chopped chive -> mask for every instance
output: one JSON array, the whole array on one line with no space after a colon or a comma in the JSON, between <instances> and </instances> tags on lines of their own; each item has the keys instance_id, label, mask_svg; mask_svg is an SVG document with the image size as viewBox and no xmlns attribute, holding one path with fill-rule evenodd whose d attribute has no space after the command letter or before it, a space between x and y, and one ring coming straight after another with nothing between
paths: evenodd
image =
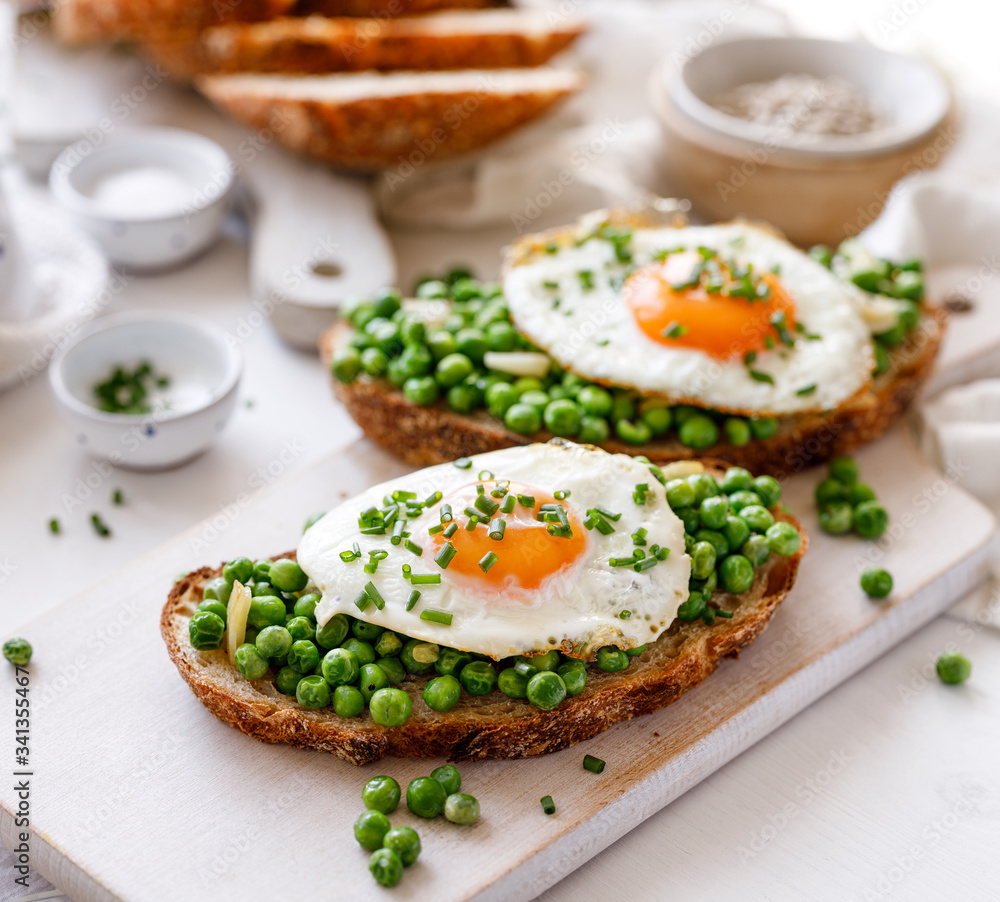
<instances>
[{"instance_id":1,"label":"chopped chive","mask_svg":"<svg viewBox=\"0 0 1000 902\"><path fill-rule=\"evenodd\" d=\"M639 505L644 505L647 501L647 494L649 490L648 484L644 483L641 484L637 484L632 495L634 502Z\"/></svg>"},{"instance_id":2,"label":"chopped chive","mask_svg":"<svg viewBox=\"0 0 1000 902\"><path fill-rule=\"evenodd\" d=\"M450 542L446 541L435 556L434 560L437 565L443 569L447 569L450 563L457 553L456 548Z\"/></svg>"},{"instance_id":3,"label":"chopped chive","mask_svg":"<svg viewBox=\"0 0 1000 902\"><path fill-rule=\"evenodd\" d=\"M635 545L645 545L648 532L644 527L639 527L631 536Z\"/></svg>"},{"instance_id":4,"label":"chopped chive","mask_svg":"<svg viewBox=\"0 0 1000 902\"><path fill-rule=\"evenodd\" d=\"M587 291L594 289L593 272L588 270L582 270L577 273L582 289Z\"/></svg>"},{"instance_id":5,"label":"chopped chive","mask_svg":"<svg viewBox=\"0 0 1000 902\"><path fill-rule=\"evenodd\" d=\"M564 526L550 523L545 527L549 535L555 537L571 538L573 534L572 529L568 526Z\"/></svg>"},{"instance_id":6,"label":"chopped chive","mask_svg":"<svg viewBox=\"0 0 1000 902\"><path fill-rule=\"evenodd\" d=\"M589 510L587 519L584 521L584 525L589 531L595 528L603 535L608 535L615 531L613 526L599 513L595 510Z\"/></svg>"},{"instance_id":7,"label":"chopped chive","mask_svg":"<svg viewBox=\"0 0 1000 902\"><path fill-rule=\"evenodd\" d=\"M444 536L449 539L454 536L458 529L458 524L455 522L451 522L444 530Z\"/></svg>"},{"instance_id":8,"label":"chopped chive","mask_svg":"<svg viewBox=\"0 0 1000 902\"><path fill-rule=\"evenodd\" d=\"M429 528L428 529L428 534L432 536L437 534L443 532L445 528L442 524L438 524Z\"/></svg>"},{"instance_id":9,"label":"chopped chive","mask_svg":"<svg viewBox=\"0 0 1000 902\"><path fill-rule=\"evenodd\" d=\"M502 499L509 494L508 489L503 486L498 486L490 492L491 497L498 499Z\"/></svg>"},{"instance_id":10,"label":"chopped chive","mask_svg":"<svg viewBox=\"0 0 1000 902\"><path fill-rule=\"evenodd\" d=\"M553 493L553 496L558 502L570 497L571 493L569 490L558 490Z\"/></svg>"},{"instance_id":11,"label":"chopped chive","mask_svg":"<svg viewBox=\"0 0 1000 902\"><path fill-rule=\"evenodd\" d=\"M417 545L409 539L407 539L404 544L405 549L413 554L417 556L422 556L423 547Z\"/></svg>"},{"instance_id":12,"label":"chopped chive","mask_svg":"<svg viewBox=\"0 0 1000 902\"><path fill-rule=\"evenodd\" d=\"M662 337L673 339L677 339L688 333L688 328L676 322L671 322L661 333Z\"/></svg>"},{"instance_id":13,"label":"chopped chive","mask_svg":"<svg viewBox=\"0 0 1000 902\"><path fill-rule=\"evenodd\" d=\"M405 518L399 518L394 522L390 542L394 545L399 545L402 539L402 535L407 522Z\"/></svg>"},{"instance_id":14,"label":"chopped chive","mask_svg":"<svg viewBox=\"0 0 1000 902\"><path fill-rule=\"evenodd\" d=\"M384 599L374 585L372 581L368 581L365 587L365 591L370 599L375 605L378 610L383 610L385 603Z\"/></svg>"},{"instance_id":15,"label":"chopped chive","mask_svg":"<svg viewBox=\"0 0 1000 902\"><path fill-rule=\"evenodd\" d=\"M757 352L752 350L745 353L743 359L744 364L749 367L750 365L754 363L757 357Z\"/></svg>"},{"instance_id":16,"label":"chopped chive","mask_svg":"<svg viewBox=\"0 0 1000 902\"><path fill-rule=\"evenodd\" d=\"M360 529L361 534L366 535L384 535L386 531L384 525L382 526L374 526Z\"/></svg>"},{"instance_id":17,"label":"chopped chive","mask_svg":"<svg viewBox=\"0 0 1000 902\"><path fill-rule=\"evenodd\" d=\"M817 388L817 384L812 384L804 387L796 391L795 394L798 396L807 396L813 394Z\"/></svg>"},{"instance_id":18,"label":"chopped chive","mask_svg":"<svg viewBox=\"0 0 1000 902\"><path fill-rule=\"evenodd\" d=\"M370 602L371 600L368 595L366 590L362 589L354 600L354 604L359 610L363 612Z\"/></svg>"},{"instance_id":19,"label":"chopped chive","mask_svg":"<svg viewBox=\"0 0 1000 902\"><path fill-rule=\"evenodd\" d=\"M443 495L441 491L434 491L423 503L424 508L428 508L441 501Z\"/></svg>"},{"instance_id":20,"label":"chopped chive","mask_svg":"<svg viewBox=\"0 0 1000 902\"><path fill-rule=\"evenodd\" d=\"M627 620L631 618L632 614L631 610L623 610L618 615L619 619L623 620Z\"/></svg>"},{"instance_id":21,"label":"chopped chive","mask_svg":"<svg viewBox=\"0 0 1000 902\"><path fill-rule=\"evenodd\" d=\"M667 547L657 548L653 553L657 560L662 561L668 557L670 553L670 549Z\"/></svg>"},{"instance_id":22,"label":"chopped chive","mask_svg":"<svg viewBox=\"0 0 1000 902\"><path fill-rule=\"evenodd\" d=\"M477 515L472 515L469 520L465 528L467 532L473 532L480 521L480 517Z\"/></svg>"},{"instance_id":23,"label":"chopped chive","mask_svg":"<svg viewBox=\"0 0 1000 902\"><path fill-rule=\"evenodd\" d=\"M774 378L769 374L764 372L752 369L748 369L748 372L751 378L756 381L774 385Z\"/></svg>"},{"instance_id":24,"label":"chopped chive","mask_svg":"<svg viewBox=\"0 0 1000 902\"><path fill-rule=\"evenodd\" d=\"M453 466L460 469L470 469L472 465L472 460L467 457L463 457L458 459L453 462Z\"/></svg>"},{"instance_id":25,"label":"chopped chive","mask_svg":"<svg viewBox=\"0 0 1000 902\"><path fill-rule=\"evenodd\" d=\"M535 508L536 500L534 496L519 494L518 493L517 498L518 503L522 506L531 509Z\"/></svg>"},{"instance_id":26,"label":"chopped chive","mask_svg":"<svg viewBox=\"0 0 1000 902\"><path fill-rule=\"evenodd\" d=\"M727 619L732 619L734 612L732 611L727 611L715 608L715 612L716 616L721 617Z\"/></svg>"},{"instance_id":27,"label":"chopped chive","mask_svg":"<svg viewBox=\"0 0 1000 902\"><path fill-rule=\"evenodd\" d=\"M99 537L106 538L111 536L111 531L103 521L98 513L93 513L90 518L93 528Z\"/></svg>"},{"instance_id":28,"label":"chopped chive","mask_svg":"<svg viewBox=\"0 0 1000 902\"><path fill-rule=\"evenodd\" d=\"M659 561L655 556L651 556L640 561L634 564L633 569L637 572L642 572L656 565Z\"/></svg>"},{"instance_id":29,"label":"chopped chive","mask_svg":"<svg viewBox=\"0 0 1000 902\"><path fill-rule=\"evenodd\" d=\"M357 558L361 558L361 550L359 544L355 541L352 545L352 549Z\"/></svg>"},{"instance_id":30,"label":"chopped chive","mask_svg":"<svg viewBox=\"0 0 1000 902\"><path fill-rule=\"evenodd\" d=\"M505 531L506 523L502 518L497 518L491 525L488 534L489 538L495 541L499 541L503 539Z\"/></svg>"},{"instance_id":31,"label":"chopped chive","mask_svg":"<svg viewBox=\"0 0 1000 902\"><path fill-rule=\"evenodd\" d=\"M415 499L417 497L415 492L400 490L394 490L391 497L395 501L407 501Z\"/></svg>"},{"instance_id":32,"label":"chopped chive","mask_svg":"<svg viewBox=\"0 0 1000 902\"><path fill-rule=\"evenodd\" d=\"M359 555L351 550L344 550L346 551L341 551L339 555L341 560L346 563L352 562L358 559Z\"/></svg>"},{"instance_id":33,"label":"chopped chive","mask_svg":"<svg viewBox=\"0 0 1000 902\"><path fill-rule=\"evenodd\" d=\"M408 598L406 606L406 610L408 611L412 610L421 596L421 592L418 590L412 590Z\"/></svg>"},{"instance_id":34,"label":"chopped chive","mask_svg":"<svg viewBox=\"0 0 1000 902\"><path fill-rule=\"evenodd\" d=\"M491 551L485 554L478 562L479 567L483 570L484 573L488 573L491 568L499 559L498 555Z\"/></svg>"},{"instance_id":35,"label":"chopped chive","mask_svg":"<svg viewBox=\"0 0 1000 902\"><path fill-rule=\"evenodd\" d=\"M448 626L452 624L453 615L449 613L432 610L423 610L420 615L420 619L424 621L437 623Z\"/></svg>"},{"instance_id":36,"label":"chopped chive","mask_svg":"<svg viewBox=\"0 0 1000 902\"><path fill-rule=\"evenodd\" d=\"M113 493L112 498L113 504L118 505L122 505L124 501L123 493L121 489L115 489Z\"/></svg>"},{"instance_id":37,"label":"chopped chive","mask_svg":"<svg viewBox=\"0 0 1000 902\"><path fill-rule=\"evenodd\" d=\"M54 534L59 534L61 530L60 521L56 518L50 519L48 524L50 532Z\"/></svg>"},{"instance_id":38,"label":"chopped chive","mask_svg":"<svg viewBox=\"0 0 1000 902\"><path fill-rule=\"evenodd\" d=\"M477 517L477 518L481 516L481 512L473 507L466 507L463 512L467 517Z\"/></svg>"},{"instance_id":39,"label":"chopped chive","mask_svg":"<svg viewBox=\"0 0 1000 902\"><path fill-rule=\"evenodd\" d=\"M620 557L614 557L609 559L609 565L612 567L621 567L632 566L637 562L637 558L633 556L628 558Z\"/></svg>"},{"instance_id":40,"label":"chopped chive","mask_svg":"<svg viewBox=\"0 0 1000 902\"><path fill-rule=\"evenodd\" d=\"M504 514L509 514L513 512L517 500L514 494L509 493L504 496L503 501L500 506L500 512Z\"/></svg>"},{"instance_id":41,"label":"chopped chive","mask_svg":"<svg viewBox=\"0 0 1000 902\"><path fill-rule=\"evenodd\" d=\"M598 774L602 773L605 767L606 762L603 760L588 754L584 756L583 762L583 766L587 771Z\"/></svg>"},{"instance_id":42,"label":"chopped chive","mask_svg":"<svg viewBox=\"0 0 1000 902\"><path fill-rule=\"evenodd\" d=\"M478 479L481 481L486 481L493 480L495 474L491 471L485 470L481 470L478 475Z\"/></svg>"},{"instance_id":43,"label":"chopped chive","mask_svg":"<svg viewBox=\"0 0 1000 902\"><path fill-rule=\"evenodd\" d=\"M441 505L440 512L440 522L443 524L451 521L453 517L451 505L446 503Z\"/></svg>"},{"instance_id":44,"label":"chopped chive","mask_svg":"<svg viewBox=\"0 0 1000 902\"><path fill-rule=\"evenodd\" d=\"M555 814L556 808L551 796L543 796L540 801L543 811L546 815L551 815Z\"/></svg>"},{"instance_id":45,"label":"chopped chive","mask_svg":"<svg viewBox=\"0 0 1000 902\"><path fill-rule=\"evenodd\" d=\"M616 522L620 519L622 513L614 513L600 506L596 506L593 510L595 510L604 517L609 520Z\"/></svg>"},{"instance_id":46,"label":"chopped chive","mask_svg":"<svg viewBox=\"0 0 1000 902\"><path fill-rule=\"evenodd\" d=\"M485 495L485 486L482 484L477 484L476 489L477 495Z\"/></svg>"},{"instance_id":47,"label":"chopped chive","mask_svg":"<svg viewBox=\"0 0 1000 902\"><path fill-rule=\"evenodd\" d=\"M441 584L441 574L412 574L410 581L412 585L424 585Z\"/></svg>"},{"instance_id":48,"label":"chopped chive","mask_svg":"<svg viewBox=\"0 0 1000 902\"><path fill-rule=\"evenodd\" d=\"M482 495L477 497L474 506L480 511L484 513L488 516L492 516L500 506L496 502L484 495Z\"/></svg>"},{"instance_id":49,"label":"chopped chive","mask_svg":"<svg viewBox=\"0 0 1000 902\"><path fill-rule=\"evenodd\" d=\"M409 580L411 577L412 570L409 564L402 564L402 572L403 578Z\"/></svg>"}]
</instances>

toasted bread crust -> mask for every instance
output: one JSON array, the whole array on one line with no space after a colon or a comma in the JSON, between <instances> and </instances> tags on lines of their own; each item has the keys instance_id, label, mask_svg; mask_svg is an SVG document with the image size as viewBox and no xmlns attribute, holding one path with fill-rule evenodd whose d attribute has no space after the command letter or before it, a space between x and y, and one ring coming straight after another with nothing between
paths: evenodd
<instances>
[{"instance_id":1,"label":"toasted bread crust","mask_svg":"<svg viewBox=\"0 0 1000 902\"><path fill-rule=\"evenodd\" d=\"M787 558L774 557L758 571L753 588L739 597L716 592L712 603L735 614L731 620L718 619L714 625L676 622L622 673L611 674L590 670L586 689L547 713L522 700L507 699L498 692L479 698L465 694L451 712L435 713L422 702L422 689L429 678L408 676L403 685L413 699L413 714L403 727L385 728L374 724L367 712L356 718L340 718L330 709L315 711L304 709L292 698L279 694L268 677L251 683L241 677L222 651L198 652L189 643L187 625L207 581L221 574L221 568L202 568L176 582L161 614L161 632L171 659L196 696L216 717L258 740L326 751L359 766L387 757L448 757L453 761L529 757L556 751L597 735L616 723L663 708L713 672L724 657L732 657L759 635L792 586L808 541L798 521L782 511L775 516L796 526L804 540L798 554Z\"/></svg>"},{"instance_id":2,"label":"toasted bread crust","mask_svg":"<svg viewBox=\"0 0 1000 902\"><path fill-rule=\"evenodd\" d=\"M905 413L931 372L944 330L946 314L938 308L925 308L920 323L903 344L890 352L891 369L874 380L869 390L829 413L783 417L778 432L769 439L754 439L744 446L734 446L723 439L712 448L697 451L686 447L675 436L656 439L638 447L613 438L599 446L612 453L643 454L656 464L708 455L780 479L878 438ZM505 447L549 440L553 435L543 431L527 437L510 430L483 409L467 415L453 412L443 400L426 407L414 404L386 381L362 376L347 386L333 379L335 393L368 437L414 466L426 466ZM321 353L327 364L351 332L349 325L340 323L321 337Z\"/></svg>"},{"instance_id":3,"label":"toasted bread crust","mask_svg":"<svg viewBox=\"0 0 1000 902\"><path fill-rule=\"evenodd\" d=\"M242 72L314 74L353 71L484 69L540 66L571 43L584 29L571 24L548 31L516 31L514 21L509 30L484 33L446 33L421 27L422 17L374 19L312 17L308 18L282 18L263 23L233 23L193 33L174 33L144 41L144 49L176 78L189 79L199 75Z\"/></svg>"}]
</instances>

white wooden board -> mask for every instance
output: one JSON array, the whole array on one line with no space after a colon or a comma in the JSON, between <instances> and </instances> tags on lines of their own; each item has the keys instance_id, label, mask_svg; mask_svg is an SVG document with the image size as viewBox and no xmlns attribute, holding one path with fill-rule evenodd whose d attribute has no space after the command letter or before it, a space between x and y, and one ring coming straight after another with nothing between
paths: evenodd
<instances>
[{"instance_id":1,"label":"white wooden board","mask_svg":"<svg viewBox=\"0 0 1000 902\"><path fill-rule=\"evenodd\" d=\"M367 858L350 836L364 781L384 771L403 782L430 771L437 761L392 760L361 770L325 754L260 744L213 718L190 693L164 652L158 631L159 608L176 573L243 553L263 556L295 545L305 516L368 484L404 471L403 465L362 441L190 532L22 630L37 649L31 672L32 866L76 900L157 900L276 898L385 899L366 871ZM892 514L894 530L881 560L896 575L897 591L890 603L872 603L858 590L858 569L876 546L854 538L832 539L811 528L813 543L794 591L758 642L674 705L656 714L617 726L592 741L538 760L464 764L464 786L481 801L483 818L471 829L396 813L393 822L417 826L425 843L422 858L393 892L394 899L531 899L934 616L985 576L992 553L996 522L985 509L924 464L899 430L860 453L862 470ZM813 524L811 491L820 473L797 475L786 486L786 501ZM17 844L13 780L0 787L0 840L9 847ZM13 671L2 672L4 737L13 737ZM606 759L608 768L598 777L581 769L585 752ZM548 793L556 800L557 815L546 818L538 803ZM13 747L5 755L14 771Z\"/></svg>"}]
</instances>

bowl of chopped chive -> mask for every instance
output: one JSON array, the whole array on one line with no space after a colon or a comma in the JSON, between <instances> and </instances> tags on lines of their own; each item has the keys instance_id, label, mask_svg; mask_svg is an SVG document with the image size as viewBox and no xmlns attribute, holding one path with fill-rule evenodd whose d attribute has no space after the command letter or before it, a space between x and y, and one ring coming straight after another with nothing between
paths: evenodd
<instances>
[{"instance_id":1,"label":"bowl of chopped chive","mask_svg":"<svg viewBox=\"0 0 1000 902\"><path fill-rule=\"evenodd\" d=\"M118 466L136 469L163 469L185 462L206 450L225 427L234 408L243 359L219 327L199 317L167 311L129 312L104 318L92 324L54 358L50 368L50 382L62 413L85 450Z\"/></svg>"}]
</instances>

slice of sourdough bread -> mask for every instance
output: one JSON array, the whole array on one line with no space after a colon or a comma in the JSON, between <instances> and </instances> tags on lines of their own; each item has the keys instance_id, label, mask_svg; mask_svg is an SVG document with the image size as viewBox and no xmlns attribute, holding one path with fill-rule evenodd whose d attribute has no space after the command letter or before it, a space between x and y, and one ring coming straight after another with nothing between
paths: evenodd
<instances>
[{"instance_id":1,"label":"slice of sourdough bread","mask_svg":"<svg viewBox=\"0 0 1000 902\"><path fill-rule=\"evenodd\" d=\"M807 541L801 526L789 514L775 510L776 517L797 526L804 542L794 557L773 556L758 572L749 592L735 596L717 591L711 602L722 609L735 611L731 620L717 619L714 626L676 621L621 673L605 673L589 667L586 688L551 711L541 711L524 700L509 699L498 691L479 698L463 693L457 707L446 713L435 712L423 702L422 691L430 677L408 676L401 685L413 699L412 715L402 727L385 728L374 723L367 711L355 718L341 718L330 709L307 710L277 690L270 675L250 683L230 663L224 651L196 651L188 640L188 622L209 580L220 575L222 569L205 567L176 582L161 613L161 631L170 657L199 700L217 717L256 739L322 750L360 766L387 757L449 757L452 761L530 757L556 751L599 734L616 723L663 708L712 673L724 657L734 657L761 632L792 587Z\"/></svg>"},{"instance_id":2,"label":"slice of sourdough bread","mask_svg":"<svg viewBox=\"0 0 1000 902\"><path fill-rule=\"evenodd\" d=\"M343 169L369 170L438 161L481 148L527 123L582 87L582 76L575 72L547 67L534 68L432 72L355 73L314 76L263 75L259 74L206 76L196 82L205 95L233 117L254 129L268 129L281 144Z\"/></svg>"},{"instance_id":3,"label":"slice of sourdough bread","mask_svg":"<svg viewBox=\"0 0 1000 902\"><path fill-rule=\"evenodd\" d=\"M475 11L448 11L421 16L374 18L285 17L263 23L236 23L209 28L199 33L168 34L142 42L146 51L176 78L192 78L199 75L245 72L317 74L343 71L488 69L540 66L573 42L584 31L582 23L566 19L551 25L548 17L538 10L498 9Z\"/></svg>"}]
</instances>

